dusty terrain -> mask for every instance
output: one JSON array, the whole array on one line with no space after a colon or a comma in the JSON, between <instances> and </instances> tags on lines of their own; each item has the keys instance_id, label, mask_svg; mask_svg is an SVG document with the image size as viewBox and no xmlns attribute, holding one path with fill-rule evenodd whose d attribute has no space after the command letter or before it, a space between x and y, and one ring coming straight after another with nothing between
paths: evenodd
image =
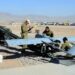
<instances>
[{"instance_id":1,"label":"dusty terrain","mask_svg":"<svg viewBox=\"0 0 75 75\"><path fill-rule=\"evenodd\" d=\"M9 48L11 49L4 47L1 46L0 49L0 54L1 54L7 59L3 59L3 63L0 63L0 69L4 68L2 69L8 68L21 67L29 65L33 65L45 63L49 63L48 62L50 59L47 59L48 61L44 61L42 57L41 56L39 57L37 56L32 52L31 51L29 57L28 55L22 56L21 56L19 51L17 46L17 48ZM75 27L73 26L49 26L52 31L54 32L54 36L75 36ZM19 36L20 36L21 31L20 27L21 29L21 25L10 25L6 26L6 27L10 28L11 31ZM37 25L39 26L33 25L34 27L31 33L29 33L29 37L34 37L35 35L35 30L38 29L40 30L40 33L42 33L45 27L43 24L43 26Z\"/></svg>"},{"instance_id":2,"label":"dusty terrain","mask_svg":"<svg viewBox=\"0 0 75 75\"><path fill-rule=\"evenodd\" d=\"M54 36L75 36L75 26L49 26L52 31L54 32ZM40 33L42 33L47 25L46 26L44 25L33 25L35 24L31 25L35 28L32 29L32 33L28 34L32 36L30 37L34 37L35 33L35 30L38 29L40 30ZM10 25L6 27L10 28L12 31L12 32L20 36L21 28L20 30L21 26L22 25Z\"/></svg>"}]
</instances>

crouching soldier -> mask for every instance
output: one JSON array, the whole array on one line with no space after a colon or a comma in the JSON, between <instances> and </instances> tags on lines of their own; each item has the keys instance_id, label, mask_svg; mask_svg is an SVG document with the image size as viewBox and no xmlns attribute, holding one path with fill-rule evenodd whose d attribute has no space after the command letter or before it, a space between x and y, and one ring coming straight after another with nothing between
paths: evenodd
<instances>
[{"instance_id":1,"label":"crouching soldier","mask_svg":"<svg viewBox=\"0 0 75 75\"><path fill-rule=\"evenodd\" d=\"M67 37L64 37L63 40L63 44L61 46L62 49L66 51L68 51L68 48L69 50L72 46L72 44L68 41Z\"/></svg>"},{"instance_id":2,"label":"crouching soldier","mask_svg":"<svg viewBox=\"0 0 75 75\"><path fill-rule=\"evenodd\" d=\"M39 30L36 30L35 38L43 38L44 37L40 32Z\"/></svg>"},{"instance_id":3,"label":"crouching soldier","mask_svg":"<svg viewBox=\"0 0 75 75\"><path fill-rule=\"evenodd\" d=\"M44 35L45 33L45 35L50 37L54 37L54 34L53 33L48 26L47 26L43 32Z\"/></svg>"}]
</instances>

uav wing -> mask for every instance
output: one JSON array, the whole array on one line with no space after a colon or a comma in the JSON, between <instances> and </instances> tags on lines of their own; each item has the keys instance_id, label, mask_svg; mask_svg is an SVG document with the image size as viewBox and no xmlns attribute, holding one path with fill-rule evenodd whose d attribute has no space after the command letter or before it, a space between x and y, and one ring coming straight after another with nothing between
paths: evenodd
<instances>
[{"instance_id":1,"label":"uav wing","mask_svg":"<svg viewBox=\"0 0 75 75\"><path fill-rule=\"evenodd\" d=\"M75 36L70 36L68 37L67 37L69 42L75 42ZM60 40L62 42L63 41L63 37L54 37L51 39L56 40Z\"/></svg>"},{"instance_id":2,"label":"uav wing","mask_svg":"<svg viewBox=\"0 0 75 75\"><path fill-rule=\"evenodd\" d=\"M63 37L65 36L62 37L55 37L49 38L51 37L45 35L42 37L48 38L52 41L59 40L62 42L63 42ZM69 42L75 42L75 36L66 36L67 37Z\"/></svg>"},{"instance_id":3,"label":"uav wing","mask_svg":"<svg viewBox=\"0 0 75 75\"><path fill-rule=\"evenodd\" d=\"M16 39L6 40L6 43L10 46L25 45L33 45L31 44L35 45L43 43L41 42L43 41L47 43L51 43L52 41L48 38L30 38L26 39Z\"/></svg>"},{"instance_id":4,"label":"uav wing","mask_svg":"<svg viewBox=\"0 0 75 75\"><path fill-rule=\"evenodd\" d=\"M51 43L52 41L59 40L62 42L63 37L56 37L50 38L44 37L46 38L34 38L22 39L14 39L6 40L6 43L10 46L15 45L13 46L22 45L26 45L24 44L29 45L33 45L31 44L35 45L43 43L42 42L42 41L47 43ZM75 42L75 37L67 37L70 42Z\"/></svg>"}]
</instances>

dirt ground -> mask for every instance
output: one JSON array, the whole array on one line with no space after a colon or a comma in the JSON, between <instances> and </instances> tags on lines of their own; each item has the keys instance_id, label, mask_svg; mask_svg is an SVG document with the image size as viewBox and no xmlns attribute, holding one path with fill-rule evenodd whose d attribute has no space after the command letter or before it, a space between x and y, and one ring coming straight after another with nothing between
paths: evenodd
<instances>
[{"instance_id":1,"label":"dirt ground","mask_svg":"<svg viewBox=\"0 0 75 75\"><path fill-rule=\"evenodd\" d=\"M75 26L49 26L52 31L54 32L54 36L75 36ZM4 59L2 63L0 63L0 69L4 68L2 69L7 68L12 68L17 67L21 67L24 65L18 60L20 59L6 59L8 60ZM22 25L9 25L5 27L11 28L10 29L11 31L16 34L20 36L22 35L20 35L21 31L21 28L20 30L21 26ZM35 26L37 25L33 25L34 27L31 33L29 33L29 37L34 37L35 35L35 30L37 29L41 30L40 31L41 34L47 25L45 26L46 25L39 26L41 25ZM4 56L6 55L7 57L8 53L5 51L6 52L2 51L0 53L1 54ZM4 48L0 47L0 50ZM4 49L6 50L5 47Z\"/></svg>"},{"instance_id":2,"label":"dirt ground","mask_svg":"<svg viewBox=\"0 0 75 75\"><path fill-rule=\"evenodd\" d=\"M52 31L54 32L54 36L75 36L75 26L49 26ZM36 31L37 29L41 31L40 32L41 34L44 30L46 26L47 26L49 25L44 26L46 25L33 25L34 28L32 29L32 33L28 34L32 37L34 37L35 33L35 29ZM12 32L20 36L21 31L20 27L21 29L21 25L13 25L15 26L11 25L13 26L6 26L12 30Z\"/></svg>"}]
</instances>

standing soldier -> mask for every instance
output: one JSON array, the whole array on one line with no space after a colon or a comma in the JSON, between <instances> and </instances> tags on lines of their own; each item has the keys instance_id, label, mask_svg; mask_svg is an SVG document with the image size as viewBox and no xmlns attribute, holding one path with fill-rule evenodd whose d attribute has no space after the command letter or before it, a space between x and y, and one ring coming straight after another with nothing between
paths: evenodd
<instances>
[{"instance_id":1,"label":"standing soldier","mask_svg":"<svg viewBox=\"0 0 75 75\"><path fill-rule=\"evenodd\" d=\"M21 29L21 36L23 39L27 39L28 37L28 32L34 27L30 27L30 20L27 20L22 24ZM27 45L23 45L22 50L21 52L24 53L25 51L26 48L27 50Z\"/></svg>"}]
</instances>

